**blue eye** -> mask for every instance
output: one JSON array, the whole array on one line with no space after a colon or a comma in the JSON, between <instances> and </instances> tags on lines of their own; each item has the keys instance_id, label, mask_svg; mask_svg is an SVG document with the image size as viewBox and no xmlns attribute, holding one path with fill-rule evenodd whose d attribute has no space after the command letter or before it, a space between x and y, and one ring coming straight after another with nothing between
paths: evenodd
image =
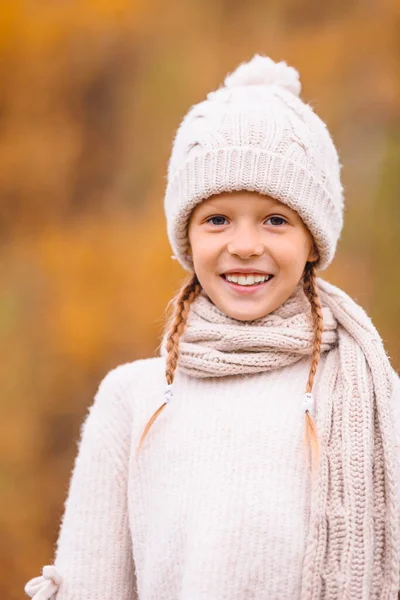
<instances>
[{"instance_id":1,"label":"blue eye","mask_svg":"<svg viewBox=\"0 0 400 600\"><path fill-rule=\"evenodd\" d=\"M267 223L269 220L273 226L280 226L288 222L283 218L278 216L273 216L267 219Z\"/></svg>"},{"instance_id":2,"label":"blue eye","mask_svg":"<svg viewBox=\"0 0 400 600\"><path fill-rule=\"evenodd\" d=\"M222 216L214 216L207 219L207 223L212 223L213 225L220 226L225 224L224 221L226 221L226 218Z\"/></svg>"}]
</instances>

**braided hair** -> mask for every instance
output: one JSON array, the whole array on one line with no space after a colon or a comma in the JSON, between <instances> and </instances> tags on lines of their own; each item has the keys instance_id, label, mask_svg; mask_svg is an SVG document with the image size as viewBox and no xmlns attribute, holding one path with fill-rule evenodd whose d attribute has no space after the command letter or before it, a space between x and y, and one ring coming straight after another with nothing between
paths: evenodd
<instances>
[{"instance_id":1,"label":"braided hair","mask_svg":"<svg viewBox=\"0 0 400 600\"><path fill-rule=\"evenodd\" d=\"M172 301L174 308L172 316L167 326L168 333L166 343L166 349L167 353L166 360L166 379L168 385L172 385L176 369L178 364L179 348L179 341L185 327L191 304L198 295L202 289L196 275L194 273L191 278L184 283ZM152 424L168 403L164 402L154 413L145 427L141 437L137 451L138 456L144 440Z\"/></svg>"}]
</instances>

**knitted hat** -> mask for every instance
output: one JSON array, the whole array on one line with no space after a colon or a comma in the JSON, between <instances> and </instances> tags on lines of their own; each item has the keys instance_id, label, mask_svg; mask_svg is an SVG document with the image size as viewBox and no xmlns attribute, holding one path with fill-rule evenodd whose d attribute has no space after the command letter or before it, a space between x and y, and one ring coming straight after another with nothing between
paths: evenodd
<instances>
[{"instance_id":1,"label":"knitted hat","mask_svg":"<svg viewBox=\"0 0 400 600\"><path fill-rule=\"evenodd\" d=\"M332 261L343 224L343 191L340 179L340 165L338 155L325 123L299 97L301 86L298 72L284 62L276 63L268 57L256 55L247 63L243 63L231 74L226 77L223 86L207 95L205 100L193 106L183 119L176 133L168 166L167 188L164 202L169 240L176 257L185 269L193 271L193 264L188 253L188 222L193 208L204 199L222 192L248 190L266 194L284 203L299 214L313 236L320 255L318 269L325 269Z\"/></svg>"}]
</instances>

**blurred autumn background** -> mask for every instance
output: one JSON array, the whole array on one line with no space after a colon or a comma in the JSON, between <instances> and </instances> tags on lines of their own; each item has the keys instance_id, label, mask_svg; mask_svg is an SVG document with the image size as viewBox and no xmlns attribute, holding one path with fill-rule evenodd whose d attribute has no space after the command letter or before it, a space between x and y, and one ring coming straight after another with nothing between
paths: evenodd
<instances>
[{"instance_id":1,"label":"blurred autumn background","mask_svg":"<svg viewBox=\"0 0 400 600\"><path fill-rule=\"evenodd\" d=\"M399 1L380 0L322 2L318 0L247 0L174 0L162 3L155 0L15 0L3 4L0 13L0 213L1 274L0 311L2 392L0 402L0 597L5 600L22 599L24 583L51 562L82 419L102 377L115 365L157 353L166 304L185 274L171 257L165 230L163 207L167 163L174 133L187 109L220 84L226 74L257 52L294 65L300 71L304 98L328 124L342 157L346 203L345 228L334 264L322 275L343 288L368 310L381 333L394 366L400 368L399 307L400 207L400 108Z\"/></svg>"}]
</instances>

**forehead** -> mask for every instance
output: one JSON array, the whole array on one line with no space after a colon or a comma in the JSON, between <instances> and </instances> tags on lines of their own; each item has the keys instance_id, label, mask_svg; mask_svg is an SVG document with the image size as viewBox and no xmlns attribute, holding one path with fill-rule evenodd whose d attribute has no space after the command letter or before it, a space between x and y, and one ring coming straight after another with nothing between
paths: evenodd
<instances>
[{"instance_id":1,"label":"forehead","mask_svg":"<svg viewBox=\"0 0 400 600\"><path fill-rule=\"evenodd\" d=\"M234 210L240 210L245 208L247 210L262 210L274 208L284 208L292 213L292 210L286 205L278 200L267 195L261 194L257 192L248 191L244 190L244 191L225 192L215 195L209 197L196 206L194 210L195 212L211 209L217 209L228 208Z\"/></svg>"}]
</instances>

